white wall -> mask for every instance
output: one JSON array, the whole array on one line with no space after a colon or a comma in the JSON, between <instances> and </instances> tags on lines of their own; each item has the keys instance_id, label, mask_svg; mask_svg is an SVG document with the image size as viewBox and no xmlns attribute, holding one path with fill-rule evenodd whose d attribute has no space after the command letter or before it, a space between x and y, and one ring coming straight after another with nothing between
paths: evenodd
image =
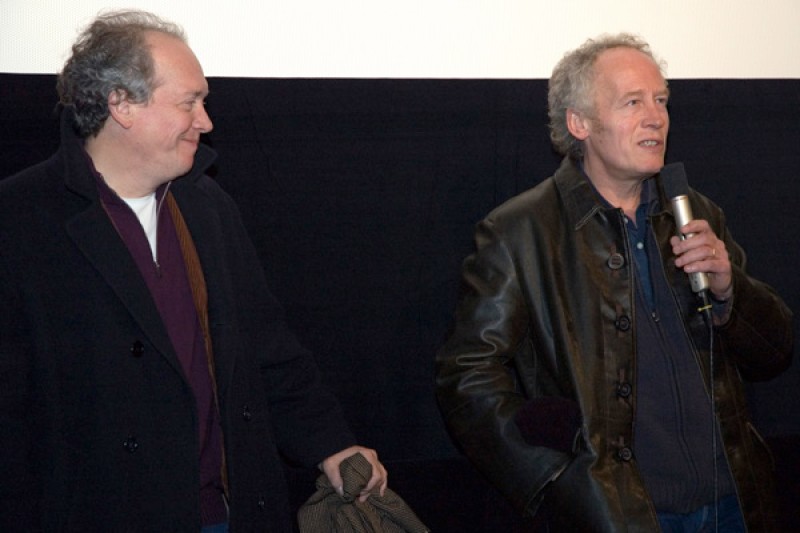
<instances>
[{"instance_id":1,"label":"white wall","mask_svg":"<svg viewBox=\"0 0 800 533\"><path fill-rule=\"evenodd\" d=\"M0 0L0 72L53 73L59 70L78 31L103 7L142 7L183 25L207 75L245 77L546 78L563 53L598 33L626 30L642 35L667 63L670 78L800 78L800 0L549 0L153 0Z\"/></svg>"}]
</instances>

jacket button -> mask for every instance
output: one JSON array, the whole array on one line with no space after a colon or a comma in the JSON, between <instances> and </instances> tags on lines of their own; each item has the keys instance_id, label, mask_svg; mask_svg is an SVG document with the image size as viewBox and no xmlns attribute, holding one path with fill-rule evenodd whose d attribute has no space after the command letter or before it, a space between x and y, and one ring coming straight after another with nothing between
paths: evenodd
<instances>
[{"instance_id":1,"label":"jacket button","mask_svg":"<svg viewBox=\"0 0 800 533\"><path fill-rule=\"evenodd\" d=\"M266 507L266 502L264 498L262 497L258 499L257 505L260 510L264 510Z\"/></svg>"},{"instance_id":2,"label":"jacket button","mask_svg":"<svg viewBox=\"0 0 800 533\"><path fill-rule=\"evenodd\" d=\"M130 453L136 452L139 446L138 442L134 436L129 436L123 443L124 448Z\"/></svg>"},{"instance_id":3,"label":"jacket button","mask_svg":"<svg viewBox=\"0 0 800 533\"><path fill-rule=\"evenodd\" d=\"M631 396L632 390L632 386L629 382L618 383L616 392L619 397L626 399Z\"/></svg>"},{"instance_id":4,"label":"jacket button","mask_svg":"<svg viewBox=\"0 0 800 533\"><path fill-rule=\"evenodd\" d=\"M625 259L623 255L619 253L614 253L608 258L607 262L607 266L613 270L617 270L622 268L625 264Z\"/></svg>"},{"instance_id":5,"label":"jacket button","mask_svg":"<svg viewBox=\"0 0 800 533\"><path fill-rule=\"evenodd\" d=\"M131 354L133 357L137 357L137 358L142 356L144 352L144 347L142 343L140 341L136 340L132 345L130 349Z\"/></svg>"},{"instance_id":6,"label":"jacket button","mask_svg":"<svg viewBox=\"0 0 800 533\"><path fill-rule=\"evenodd\" d=\"M247 405L245 405L242 412L242 416L245 421L249 421L252 419L252 415Z\"/></svg>"},{"instance_id":7,"label":"jacket button","mask_svg":"<svg viewBox=\"0 0 800 533\"><path fill-rule=\"evenodd\" d=\"M630 318L626 315L622 315L616 319L615 323L615 327L620 331L624 332L630 330L631 326L631 322Z\"/></svg>"},{"instance_id":8,"label":"jacket button","mask_svg":"<svg viewBox=\"0 0 800 533\"><path fill-rule=\"evenodd\" d=\"M632 450L628 447L624 447L618 450L617 455L618 459L624 462L628 462L632 460L633 456Z\"/></svg>"}]
</instances>

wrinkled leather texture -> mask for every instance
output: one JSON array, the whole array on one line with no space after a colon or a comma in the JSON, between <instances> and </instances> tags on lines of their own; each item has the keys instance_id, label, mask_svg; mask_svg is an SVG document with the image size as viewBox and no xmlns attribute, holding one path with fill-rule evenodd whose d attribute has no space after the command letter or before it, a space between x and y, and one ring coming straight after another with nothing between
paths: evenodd
<instances>
[{"instance_id":1,"label":"wrinkled leather texture","mask_svg":"<svg viewBox=\"0 0 800 533\"><path fill-rule=\"evenodd\" d=\"M566 159L554 176L496 209L476 226L476 252L464 261L461 296L451 334L437 355L437 396L443 416L454 440L482 473L522 512L531 516L543 503L555 531L658 531L655 513L631 455L636 392L632 260L624 232L622 211L603 206L575 163ZM728 233L721 210L694 190L689 194L696 218L706 219L726 245L733 267L735 296L729 322L715 330L714 382L724 447L737 485L744 515L751 531L769 531L776 523L770 495L772 463L770 453L748 419L741 379L765 380L783 371L790 363L792 348L791 312L770 287L747 276L745 254ZM667 275L708 387L709 383L708 333L685 274L675 268L669 240L676 230L671 212L663 210L651 217ZM581 417L571 449L560 449L536 444L532 426L520 427L518 415L533 399L555 396L576 403ZM660 205L667 205L659 185Z\"/></svg>"}]
</instances>

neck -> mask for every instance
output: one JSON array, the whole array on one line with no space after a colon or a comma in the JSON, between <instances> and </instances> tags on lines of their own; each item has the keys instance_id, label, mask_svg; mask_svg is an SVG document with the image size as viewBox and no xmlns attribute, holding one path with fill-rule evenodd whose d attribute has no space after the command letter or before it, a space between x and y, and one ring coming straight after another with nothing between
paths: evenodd
<instances>
[{"instance_id":1,"label":"neck","mask_svg":"<svg viewBox=\"0 0 800 533\"><path fill-rule=\"evenodd\" d=\"M640 203L642 186L641 182L636 185L623 190L612 188L604 188L595 186L600 194L613 206L622 209L628 218L635 219L637 209Z\"/></svg>"},{"instance_id":2,"label":"neck","mask_svg":"<svg viewBox=\"0 0 800 533\"><path fill-rule=\"evenodd\" d=\"M628 217L635 218L635 214L640 202L642 189L645 178L640 178L625 180L616 179L605 175L601 173L592 173L591 169L585 166L584 171L595 188L604 199L614 207L622 209Z\"/></svg>"},{"instance_id":3,"label":"neck","mask_svg":"<svg viewBox=\"0 0 800 533\"><path fill-rule=\"evenodd\" d=\"M141 165L131 160L125 150L119 147L125 146L102 134L86 139L85 149L90 157L95 168L100 174L110 189L123 198L141 198L154 192L161 183L151 183L137 174L136 170L141 168Z\"/></svg>"}]
</instances>

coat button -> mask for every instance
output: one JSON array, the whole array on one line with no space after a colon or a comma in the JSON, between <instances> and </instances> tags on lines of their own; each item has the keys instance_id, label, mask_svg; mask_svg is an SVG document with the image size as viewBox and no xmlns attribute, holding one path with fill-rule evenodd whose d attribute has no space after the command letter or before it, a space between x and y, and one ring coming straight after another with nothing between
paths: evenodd
<instances>
[{"instance_id":1,"label":"coat button","mask_svg":"<svg viewBox=\"0 0 800 533\"><path fill-rule=\"evenodd\" d=\"M610 269L615 270L621 269L625 264L625 259L623 255L619 253L614 253L607 259L607 265Z\"/></svg>"},{"instance_id":2,"label":"coat button","mask_svg":"<svg viewBox=\"0 0 800 533\"><path fill-rule=\"evenodd\" d=\"M628 447L624 447L618 450L617 455L618 459L624 462L628 462L632 460L633 456L632 450Z\"/></svg>"},{"instance_id":3,"label":"coat button","mask_svg":"<svg viewBox=\"0 0 800 533\"><path fill-rule=\"evenodd\" d=\"M129 436L123 443L124 448L130 453L136 452L139 446L138 442L134 436Z\"/></svg>"},{"instance_id":4,"label":"coat button","mask_svg":"<svg viewBox=\"0 0 800 533\"><path fill-rule=\"evenodd\" d=\"M131 345L130 350L132 356L137 358L142 356L144 352L144 347L142 343L137 340Z\"/></svg>"},{"instance_id":5,"label":"coat button","mask_svg":"<svg viewBox=\"0 0 800 533\"><path fill-rule=\"evenodd\" d=\"M249 421L252 419L252 415L249 406L245 405L242 412L242 416L245 421Z\"/></svg>"},{"instance_id":6,"label":"coat button","mask_svg":"<svg viewBox=\"0 0 800 533\"><path fill-rule=\"evenodd\" d=\"M266 502L264 498L262 497L258 499L257 505L260 510L264 510L266 507Z\"/></svg>"},{"instance_id":7,"label":"coat button","mask_svg":"<svg viewBox=\"0 0 800 533\"><path fill-rule=\"evenodd\" d=\"M626 315L622 315L616 319L615 323L615 327L620 331L624 332L630 330L631 326L631 322L630 318Z\"/></svg>"},{"instance_id":8,"label":"coat button","mask_svg":"<svg viewBox=\"0 0 800 533\"><path fill-rule=\"evenodd\" d=\"M629 382L618 383L616 392L618 397L626 399L631 396L632 390L632 386Z\"/></svg>"}]
</instances>

